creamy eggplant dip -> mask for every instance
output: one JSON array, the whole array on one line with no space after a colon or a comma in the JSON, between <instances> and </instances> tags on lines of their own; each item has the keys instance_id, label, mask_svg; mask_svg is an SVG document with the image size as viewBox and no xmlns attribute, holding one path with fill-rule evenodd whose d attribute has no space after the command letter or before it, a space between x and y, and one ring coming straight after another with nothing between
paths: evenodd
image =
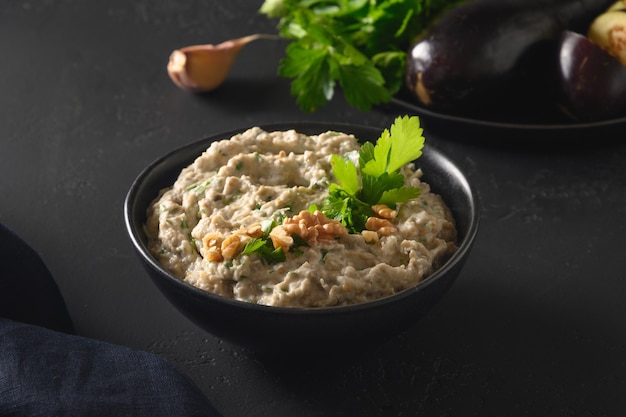
<instances>
[{"instance_id":1,"label":"creamy eggplant dip","mask_svg":"<svg viewBox=\"0 0 626 417\"><path fill-rule=\"evenodd\" d=\"M310 136L292 130L268 132L255 127L230 138L214 142L189 166L183 169L173 186L162 191L149 208L146 226L150 250L163 266L177 277L203 290L229 298L264 305L290 307L324 307L360 303L391 295L417 284L442 266L457 249L457 231L450 211L440 196L431 192L428 184L421 181L422 171L409 162L401 168L405 186L418 189L420 196L396 205L377 204L366 209L370 212L361 231L350 230L343 222L328 216L321 209L327 202L330 184L334 181L331 155L339 155L358 164L360 144L353 135L331 131Z\"/></svg>"}]
</instances>

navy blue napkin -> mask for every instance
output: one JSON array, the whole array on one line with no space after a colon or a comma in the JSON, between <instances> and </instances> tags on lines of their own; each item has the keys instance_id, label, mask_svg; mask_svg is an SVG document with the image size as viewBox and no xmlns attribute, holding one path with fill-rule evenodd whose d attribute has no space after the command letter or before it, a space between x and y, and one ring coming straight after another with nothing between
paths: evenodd
<instances>
[{"instance_id":1,"label":"navy blue napkin","mask_svg":"<svg viewBox=\"0 0 626 417\"><path fill-rule=\"evenodd\" d=\"M14 232L4 225L0 223L0 317L8 318L30 324L34 324L69 333L73 332L73 326L62 296L54 280L45 264L36 252Z\"/></svg>"},{"instance_id":2,"label":"navy blue napkin","mask_svg":"<svg viewBox=\"0 0 626 417\"><path fill-rule=\"evenodd\" d=\"M71 334L73 328L62 297L48 270L36 252L5 226L0 224L0 416L54 417L67 416L98 417L102 416L173 417L220 417L212 405L193 382L158 355Z\"/></svg>"}]
</instances>

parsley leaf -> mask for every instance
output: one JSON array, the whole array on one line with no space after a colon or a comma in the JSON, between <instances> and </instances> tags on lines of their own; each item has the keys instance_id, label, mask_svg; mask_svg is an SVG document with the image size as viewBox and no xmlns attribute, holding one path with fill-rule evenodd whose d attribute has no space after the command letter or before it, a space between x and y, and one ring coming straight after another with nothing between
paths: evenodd
<instances>
[{"instance_id":1,"label":"parsley leaf","mask_svg":"<svg viewBox=\"0 0 626 417\"><path fill-rule=\"evenodd\" d=\"M385 86L385 80L379 69L370 61L366 61L362 64L358 65L345 65L337 67L337 77L343 90L346 101L353 106L365 111L370 110L372 105L387 102L391 99L391 94Z\"/></svg>"},{"instance_id":2,"label":"parsley leaf","mask_svg":"<svg viewBox=\"0 0 626 417\"><path fill-rule=\"evenodd\" d=\"M420 120L416 117L410 118L406 116L403 118L397 118L395 122L391 127L391 132L385 129L373 150L368 150L363 159L368 158L361 170L366 174L374 176L379 176L386 172L396 172L405 164L421 156L421 150L424 143L423 130L420 126Z\"/></svg>"},{"instance_id":3,"label":"parsley leaf","mask_svg":"<svg viewBox=\"0 0 626 417\"><path fill-rule=\"evenodd\" d=\"M245 246L242 252L242 255L245 255L253 253L262 250L262 247L266 244L266 240L258 238L252 238Z\"/></svg>"},{"instance_id":4,"label":"parsley leaf","mask_svg":"<svg viewBox=\"0 0 626 417\"><path fill-rule=\"evenodd\" d=\"M356 167L350 160L347 160L337 155L331 155L331 164L335 176L341 183L342 188L348 195L353 196L359 191L359 180Z\"/></svg>"},{"instance_id":5,"label":"parsley leaf","mask_svg":"<svg viewBox=\"0 0 626 417\"><path fill-rule=\"evenodd\" d=\"M261 238L253 238L246 244L241 254L244 255L249 255L255 253L268 263L277 263L285 261L286 257L284 251L280 247L276 249L273 246L271 239L265 237Z\"/></svg>"},{"instance_id":6,"label":"parsley leaf","mask_svg":"<svg viewBox=\"0 0 626 417\"><path fill-rule=\"evenodd\" d=\"M324 104L333 97L335 82L330 75L329 57L327 51L320 49L307 48L302 43L292 43L287 48L287 55L281 62L281 66L279 70L279 75L289 78L293 78L291 89L291 93L296 97L296 101L301 108L313 111L320 106Z\"/></svg>"}]
</instances>

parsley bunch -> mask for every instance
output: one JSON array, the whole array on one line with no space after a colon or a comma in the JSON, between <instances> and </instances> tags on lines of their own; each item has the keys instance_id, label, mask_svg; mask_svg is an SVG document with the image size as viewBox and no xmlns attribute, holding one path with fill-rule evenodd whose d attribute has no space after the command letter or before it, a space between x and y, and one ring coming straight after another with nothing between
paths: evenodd
<instances>
[{"instance_id":1,"label":"parsley bunch","mask_svg":"<svg viewBox=\"0 0 626 417\"><path fill-rule=\"evenodd\" d=\"M406 116L396 118L390 129L384 130L374 146L371 142L364 143L359 152L358 168L351 160L334 154L330 157L334 175L338 182L329 185L329 195L322 208L322 212L328 217L338 220L352 233L358 233L364 229L367 218L373 215L371 207L378 204L385 204L392 208L401 203L417 198L420 194L420 189L404 186L404 176L401 171L402 167L420 157L424 143L423 131L418 116Z\"/></svg>"},{"instance_id":2,"label":"parsley bunch","mask_svg":"<svg viewBox=\"0 0 626 417\"><path fill-rule=\"evenodd\" d=\"M302 110L312 112L332 99L338 82L348 103L362 110L370 110L373 105L389 102L391 98L403 85L406 54L411 41L419 34L434 17L447 7L460 0L265 0L259 11L268 17L279 19L278 27L280 36L291 41L286 49L286 55L280 64L279 75L292 79L291 90Z\"/></svg>"}]
</instances>

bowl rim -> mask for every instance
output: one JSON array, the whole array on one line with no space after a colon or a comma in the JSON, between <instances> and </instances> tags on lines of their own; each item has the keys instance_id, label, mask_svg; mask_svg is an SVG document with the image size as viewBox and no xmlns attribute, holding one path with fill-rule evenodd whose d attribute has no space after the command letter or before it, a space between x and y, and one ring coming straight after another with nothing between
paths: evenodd
<instances>
[{"instance_id":1,"label":"bowl rim","mask_svg":"<svg viewBox=\"0 0 626 417\"><path fill-rule=\"evenodd\" d=\"M415 285L388 296L356 304L319 307L294 307L274 306L252 303L224 297L199 288L177 277L163 267L149 251L140 234L143 226L134 223L135 200L146 178L156 169L176 155L198 148L201 152L189 159L188 164L193 162L203 150L201 145L209 146L212 142L222 139L227 139L254 126L227 130L206 136L170 150L144 167L132 182L124 200L123 206L125 227L134 249L145 263L174 285L190 292L196 297L205 298L212 302L227 306L260 312L279 314L317 316L324 315L353 314L361 311L377 309L405 298L430 286L442 278L460 262L463 262L471 248L478 232L480 221L480 205L477 193L457 164L435 147L427 143L424 145L423 154L432 154L439 160L445 162L446 170L454 173L453 177L459 179L461 187L465 190L471 201L469 223L465 234L456 252L437 270ZM281 130L316 129L321 133L329 130L352 134L361 139L355 132L364 131L380 135L384 128L350 123L332 122L282 122L255 125L266 131Z\"/></svg>"}]
</instances>

